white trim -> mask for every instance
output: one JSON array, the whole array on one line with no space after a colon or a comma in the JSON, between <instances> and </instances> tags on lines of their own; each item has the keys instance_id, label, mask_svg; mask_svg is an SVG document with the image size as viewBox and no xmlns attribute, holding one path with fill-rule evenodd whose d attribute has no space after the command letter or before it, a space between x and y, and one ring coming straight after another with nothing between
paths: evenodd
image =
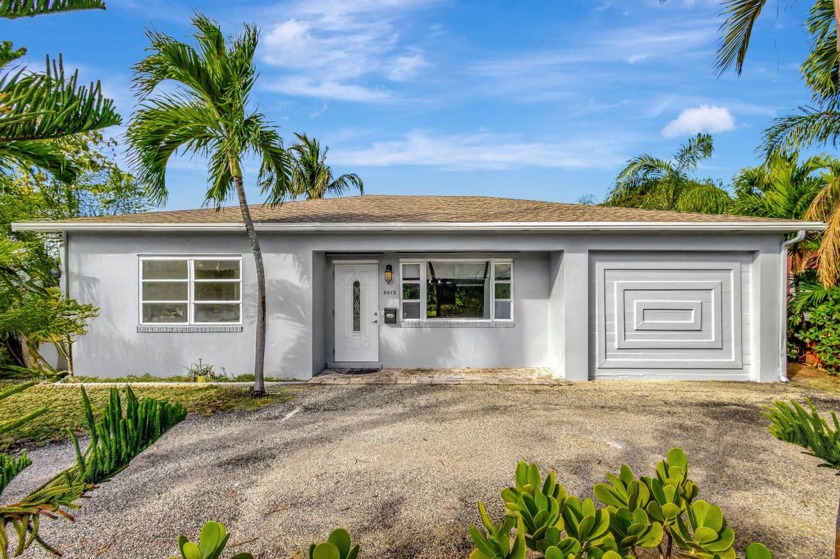
<instances>
[{"instance_id":1,"label":"white trim","mask_svg":"<svg viewBox=\"0 0 840 559\"><path fill-rule=\"evenodd\" d=\"M244 288L242 274L242 257L227 255L165 255L143 254L138 256L138 287L137 298L138 326L146 327L167 326L189 327L238 326L243 326L243 318L242 297ZM239 266L239 279L195 279L195 262L200 260L235 261ZM187 304L187 322L143 322L143 304ZM198 283L239 283L239 296L237 300L214 301L195 301L194 287ZM187 265L187 277L172 279L143 279L143 261L167 261L185 261ZM235 322L195 322L195 305L222 304L239 305L239 320ZM187 300L162 301L158 300L143 300L143 283L187 283Z\"/></svg>"},{"instance_id":2,"label":"white trim","mask_svg":"<svg viewBox=\"0 0 840 559\"><path fill-rule=\"evenodd\" d=\"M685 222L554 222L429 222L311 223L255 223L255 229L259 231L274 231L292 233L343 231L385 232L394 231L415 232L460 230L467 231L703 231L791 232L800 230L817 231L825 230L826 225L821 222L783 220L779 221ZM245 231L242 223L154 223L46 221L12 223L12 231L52 232L95 231L111 232L116 231L136 232L141 231L167 232L190 231Z\"/></svg>"}]
</instances>

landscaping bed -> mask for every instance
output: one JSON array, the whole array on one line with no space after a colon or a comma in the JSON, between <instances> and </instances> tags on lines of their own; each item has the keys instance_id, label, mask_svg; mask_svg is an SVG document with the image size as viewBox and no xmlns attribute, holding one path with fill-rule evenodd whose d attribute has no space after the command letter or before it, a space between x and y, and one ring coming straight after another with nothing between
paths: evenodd
<instances>
[{"instance_id":1,"label":"landscaping bed","mask_svg":"<svg viewBox=\"0 0 840 559\"><path fill-rule=\"evenodd\" d=\"M84 422L80 387L45 383L33 387L0 402L0 423L14 419L46 406L49 411L10 433L0 435L0 451L13 451L20 448L31 448L68 438L67 428L79 433L83 430ZM184 405L191 414L206 416L221 412L250 411L291 398L292 392L288 389L272 390L266 398L254 399L246 388L184 383L184 385L160 387L136 386L131 387L139 398L152 397ZM86 386L94 411L104 408L108 400L110 387Z\"/></svg>"}]
</instances>

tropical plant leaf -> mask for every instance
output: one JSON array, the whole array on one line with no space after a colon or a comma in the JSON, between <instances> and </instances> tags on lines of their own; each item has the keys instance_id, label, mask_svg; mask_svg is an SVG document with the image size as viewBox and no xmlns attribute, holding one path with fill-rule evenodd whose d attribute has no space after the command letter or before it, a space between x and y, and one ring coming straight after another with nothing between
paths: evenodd
<instances>
[{"instance_id":1,"label":"tropical plant leaf","mask_svg":"<svg viewBox=\"0 0 840 559\"><path fill-rule=\"evenodd\" d=\"M97 9L106 10L105 3L100 0L3 0L0 4L0 17L5 18L12 19L64 12Z\"/></svg>"},{"instance_id":2,"label":"tropical plant leaf","mask_svg":"<svg viewBox=\"0 0 840 559\"><path fill-rule=\"evenodd\" d=\"M734 66L737 73L741 75L744 62L755 23L766 3L766 0L724 0L723 5L723 14L726 18L721 28L721 40L717 54L716 67L718 74L722 74Z\"/></svg>"}]
</instances>

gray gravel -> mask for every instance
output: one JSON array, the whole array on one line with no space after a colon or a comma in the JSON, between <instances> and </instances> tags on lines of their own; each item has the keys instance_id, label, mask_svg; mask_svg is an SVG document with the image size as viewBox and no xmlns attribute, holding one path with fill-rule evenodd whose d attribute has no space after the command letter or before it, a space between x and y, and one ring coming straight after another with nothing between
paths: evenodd
<instances>
[{"instance_id":1,"label":"gray gravel","mask_svg":"<svg viewBox=\"0 0 840 559\"><path fill-rule=\"evenodd\" d=\"M726 383L641 383L613 381L554 387L500 386L330 386L301 388L294 400L249 414L228 414L186 420L139 457L123 472L91 494L72 524L62 521L43 522L42 534L49 542L60 542L66 558L165 558L175 553L177 537L181 532L195 538L204 521L212 519L225 523L232 534L232 551L251 551L258 558L296 557L311 542L324 537L333 526L345 526L362 546L362 557L466 557L469 549L467 525L478 521L475 502L483 499L497 516L501 514L499 491L509 483L518 458L538 462L544 469L553 468L571 493L588 497L592 485L624 463L646 476L671 446L682 446L688 453L693 476L700 483L701 497L722 506L741 548L754 539L769 545L779 559L830 557L839 484L832 471L816 467L816 460L769 436L758 409L774 398L801 398L807 393L791 386ZM39 458L59 465L73 460L67 445L39 451ZM823 396L816 401L822 409L840 408L840 399ZM21 481L33 484L49 470L42 469ZM34 547L25 557L49 557Z\"/></svg>"}]
</instances>

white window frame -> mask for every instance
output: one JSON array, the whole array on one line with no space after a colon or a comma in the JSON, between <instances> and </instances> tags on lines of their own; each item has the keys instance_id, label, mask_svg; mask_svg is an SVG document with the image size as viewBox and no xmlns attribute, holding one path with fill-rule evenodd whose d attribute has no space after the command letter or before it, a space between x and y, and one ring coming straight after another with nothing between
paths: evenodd
<instances>
[{"instance_id":1,"label":"white window frame","mask_svg":"<svg viewBox=\"0 0 840 559\"><path fill-rule=\"evenodd\" d=\"M502 322L513 322L515 317L514 310L514 261L510 258L476 258L429 257L425 258L418 258L400 259L399 275L400 299L400 319L404 322L474 322L479 323ZM429 261L436 262L452 262L481 263L490 262L490 318L427 317L427 273ZM417 299L403 300L403 269L404 265L420 265L420 277L419 281L420 291L420 318L403 318L403 302L416 303ZM495 267L498 264L510 265L511 280L500 280L500 283L510 283L510 299L500 299L500 301L510 301L510 318L495 318L495 305L496 301L495 292ZM412 283L418 280L404 280Z\"/></svg>"},{"instance_id":2,"label":"white window frame","mask_svg":"<svg viewBox=\"0 0 840 559\"><path fill-rule=\"evenodd\" d=\"M211 255L189 256L168 256L143 255L138 258L138 324L144 326L241 326L243 318L242 298L243 292L242 269L242 256L223 256ZM156 282L187 283L187 291L188 299L184 301L165 301L151 300L147 301L143 299L143 282ZM187 304L187 322L143 322L143 303L154 304ZM155 279L143 280L143 265L144 261L187 261L187 279ZM239 266L239 279L195 279L195 262L204 260L225 261L236 261ZM195 322L195 308L196 304L239 304L239 322ZM214 301L195 301L194 289L196 283L240 283L239 296L238 300Z\"/></svg>"}]
</instances>

